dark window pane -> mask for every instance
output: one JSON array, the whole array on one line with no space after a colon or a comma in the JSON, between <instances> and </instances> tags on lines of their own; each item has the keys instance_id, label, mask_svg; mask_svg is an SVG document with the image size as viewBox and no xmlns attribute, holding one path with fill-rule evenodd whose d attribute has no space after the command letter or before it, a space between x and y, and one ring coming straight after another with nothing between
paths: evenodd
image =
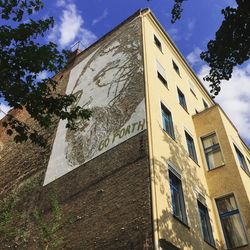
<instances>
[{"instance_id":1,"label":"dark window pane","mask_svg":"<svg viewBox=\"0 0 250 250\"><path fill-rule=\"evenodd\" d=\"M198 205L200 217L201 224L203 236L203 239L207 242L212 245L215 245L214 239L213 237L212 230L210 222L210 220L208 212L207 207L203 205L200 201L198 201Z\"/></svg>"},{"instance_id":2,"label":"dark window pane","mask_svg":"<svg viewBox=\"0 0 250 250\"><path fill-rule=\"evenodd\" d=\"M180 105L187 111L187 107L185 97L183 93L177 88L178 96Z\"/></svg>"},{"instance_id":3,"label":"dark window pane","mask_svg":"<svg viewBox=\"0 0 250 250\"><path fill-rule=\"evenodd\" d=\"M207 109L208 108L208 104L206 103L204 99L203 100L203 104L205 109Z\"/></svg>"},{"instance_id":4,"label":"dark window pane","mask_svg":"<svg viewBox=\"0 0 250 250\"><path fill-rule=\"evenodd\" d=\"M167 86L167 80L158 72L160 71L157 71L157 75L159 79L160 79L163 84Z\"/></svg>"},{"instance_id":5,"label":"dark window pane","mask_svg":"<svg viewBox=\"0 0 250 250\"><path fill-rule=\"evenodd\" d=\"M195 148L194 142L192 137L185 131L186 138L188 149L189 155L196 163L198 162Z\"/></svg>"},{"instance_id":6,"label":"dark window pane","mask_svg":"<svg viewBox=\"0 0 250 250\"><path fill-rule=\"evenodd\" d=\"M162 103L161 105L162 117L163 129L173 138L175 138L173 125L171 113Z\"/></svg>"},{"instance_id":7,"label":"dark window pane","mask_svg":"<svg viewBox=\"0 0 250 250\"><path fill-rule=\"evenodd\" d=\"M170 184L171 194L171 198L173 213L176 217L185 223L187 223L185 208L183 194L181 182L181 180L177 177L170 171L169 172Z\"/></svg>"},{"instance_id":8,"label":"dark window pane","mask_svg":"<svg viewBox=\"0 0 250 250\"><path fill-rule=\"evenodd\" d=\"M241 168L243 169L248 173L250 173L250 172L247 165L245 158L238 148L234 145L237 155L238 159L240 163Z\"/></svg>"},{"instance_id":9,"label":"dark window pane","mask_svg":"<svg viewBox=\"0 0 250 250\"><path fill-rule=\"evenodd\" d=\"M178 75L180 75L179 67L178 67L176 63L172 60L174 70L175 70Z\"/></svg>"},{"instance_id":10,"label":"dark window pane","mask_svg":"<svg viewBox=\"0 0 250 250\"><path fill-rule=\"evenodd\" d=\"M154 41L157 47L162 51L162 48L161 43L158 38L154 35Z\"/></svg>"}]
</instances>

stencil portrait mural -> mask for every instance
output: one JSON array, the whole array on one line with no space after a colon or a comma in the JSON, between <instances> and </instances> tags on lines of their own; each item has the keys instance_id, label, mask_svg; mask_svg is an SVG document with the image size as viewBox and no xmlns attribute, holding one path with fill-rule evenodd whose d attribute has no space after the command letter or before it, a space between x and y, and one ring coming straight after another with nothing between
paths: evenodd
<instances>
[{"instance_id":1,"label":"stencil portrait mural","mask_svg":"<svg viewBox=\"0 0 250 250\"><path fill-rule=\"evenodd\" d=\"M58 127L46 173L44 184L45 185L59 177L110 149L122 142L143 131L146 127L143 71L140 23L137 19L127 25L127 27L121 32L117 31L108 38L100 43L96 49L71 70L67 87L66 94L73 93L77 100L74 105L79 105L92 111L92 115L90 120L76 120L78 130L70 130L65 127L65 121L60 121Z\"/></svg>"}]
</instances>

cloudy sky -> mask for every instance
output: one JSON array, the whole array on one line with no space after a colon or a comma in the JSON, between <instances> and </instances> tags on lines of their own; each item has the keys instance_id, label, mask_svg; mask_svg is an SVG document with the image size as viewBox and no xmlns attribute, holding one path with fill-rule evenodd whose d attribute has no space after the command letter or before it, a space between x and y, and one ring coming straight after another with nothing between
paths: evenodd
<instances>
[{"instance_id":1,"label":"cloudy sky","mask_svg":"<svg viewBox=\"0 0 250 250\"><path fill-rule=\"evenodd\" d=\"M55 22L55 26L48 34L47 39L58 43L61 48L71 48L77 41L81 41L81 45L83 48L88 46L102 36L137 10L141 8L149 7L165 29L194 70L201 79L208 72L208 68L205 64L199 57L200 52L206 49L207 42L213 38L222 20L221 9L229 5L236 6L235 0L190 0L184 1L184 11L181 20L174 24L170 24L172 0L135 0L93 0L89 1L71 0L59 0L55 1L43 0L45 6L42 12L38 15L42 17L54 16ZM220 95L215 99L224 109L238 129L240 134L250 147L250 62L247 62L243 65L235 69L232 79L228 82L223 83ZM6 111L7 109L6 105L1 103L0 108ZM42 72L41 77L46 76L46 72Z\"/></svg>"}]
</instances>

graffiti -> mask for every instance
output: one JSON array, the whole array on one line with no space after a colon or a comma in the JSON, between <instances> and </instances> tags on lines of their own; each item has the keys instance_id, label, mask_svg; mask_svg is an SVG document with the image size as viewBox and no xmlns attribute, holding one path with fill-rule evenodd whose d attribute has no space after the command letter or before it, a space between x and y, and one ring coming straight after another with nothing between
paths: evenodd
<instances>
[{"instance_id":1,"label":"graffiti","mask_svg":"<svg viewBox=\"0 0 250 250\"><path fill-rule=\"evenodd\" d=\"M47 170L45 180L45 184L81 165L122 142L130 138L146 128L145 119L145 105L142 54L140 23L138 20L134 20L121 32L117 32L103 42L93 50L90 54L71 70L66 92L68 94L73 93L76 98L75 104L91 110L92 114L90 120L80 120L76 121L78 130L69 130L65 128L65 123L60 121Z\"/></svg>"},{"instance_id":2,"label":"graffiti","mask_svg":"<svg viewBox=\"0 0 250 250\"><path fill-rule=\"evenodd\" d=\"M145 128L145 119L144 119L141 121L132 123L131 125L126 126L112 134L111 138L113 139L107 138L105 139L100 142L98 148L99 151L103 150L103 149L108 147L110 144L111 143L113 144L116 140L121 139L126 136L133 134L135 132L139 132L144 130Z\"/></svg>"}]
</instances>

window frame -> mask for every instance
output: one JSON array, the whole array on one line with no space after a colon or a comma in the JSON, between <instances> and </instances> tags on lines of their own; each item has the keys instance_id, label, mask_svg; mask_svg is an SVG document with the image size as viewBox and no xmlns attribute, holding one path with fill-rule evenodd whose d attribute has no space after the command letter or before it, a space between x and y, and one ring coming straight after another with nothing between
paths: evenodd
<instances>
[{"instance_id":1,"label":"window frame","mask_svg":"<svg viewBox=\"0 0 250 250\"><path fill-rule=\"evenodd\" d=\"M172 214L174 217L175 218L186 226L188 226L188 223L187 214L184 196L182 185L181 176L176 174L171 168L168 169L169 179L170 190L171 202ZM178 196L179 208L180 216L177 215L175 210L176 204L176 200L172 197L174 197L173 192L176 191L177 191ZM175 183L172 182L176 181L175 182ZM176 186L173 185L176 184Z\"/></svg>"},{"instance_id":2,"label":"window frame","mask_svg":"<svg viewBox=\"0 0 250 250\"><path fill-rule=\"evenodd\" d=\"M233 143L235 151L237 156L238 162L240 166L243 170L244 171L250 176L250 171L248 167L246 159L242 153L237 146ZM241 158L243 161L240 160L240 155L241 157Z\"/></svg>"},{"instance_id":3,"label":"window frame","mask_svg":"<svg viewBox=\"0 0 250 250\"><path fill-rule=\"evenodd\" d=\"M220 167L224 165L225 164L224 159L224 158L221 147L220 148L220 143L216 132L214 132L216 131L212 132L208 134L201 137L201 141L203 149L204 154L205 156L207 167L209 171ZM208 159L208 153L218 152L216 151L220 150L223 163L222 164L217 166L213 168L210 167ZM205 148L204 142L204 138L205 139L212 136L215 135L218 143L208 147L209 148ZM212 151L208 152L205 151L209 151L207 150L212 149Z\"/></svg>"},{"instance_id":4,"label":"window frame","mask_svg":"<svg viewBox=\"0 0 250 250\"><path fill-rule=\"evenodd\" d=\"M220 219L221 224L221 228L223 232L224 239L227 247L227 249L233 249L246 246L249 245L249 241L247 236L246 229L243 222L239 208L235 195L232 193L225 195L221 197L216 198L215 201L217 209L217 212ZM228 217L235 215L236 214L240 215L239 216L239 218L245 238L247 242L246 244L234 247L229 247L229 240L226 235L224 227L223 218ZM218 201L228 198L229 198L232 197L234 198L235 206L236 204L237 208L231 211L226 212L224 213L220 213L219 207L218 205Z\"/></svg>"},{"instance_id":5,"label":"window frame","mask_svg":"<svg viewBox=\"0 0 250 250\"><path fill-rule=\"evenodd\" d=\"M185 130L184 129L185 134L185 138L186 138L187 145L189 156L198 166L198 159L195 146L194 140L192 136ZM189 138L191 139L191 144L187 143L190 142L188 139ZM191 147L188 146L191 145Z\"/></svg>"},{"instance_id":6,"label":"window frame","mask_svg":"<svg viewBox=\"0 0 250 250\"><path fill-rule=\"evenodd\" d=\"M165 69L160 62L156 59L156 66L157 76L160 81L164 84L164 86L168 88L168 83L166 79L166 73Z\"/></svg>"},{"instance_id":7,"label":"window frame","mask_svg":"<svg viewBox=\"0 0 250 250\"><path fill-rule=\"evenodd\" d=\"M162 45L160 41L156 35L154 33L154 42L157 48L162 52Z\"/></svg>"},{"instance_id":8,"label":"window frame","mask_svg":"<svg viewBox=\"0 0 250 250\"><path fill-rule=\"evenodd\" d=\"M172 114L170 110L161 102L160 104L161 110L162 124L162 128L171 138L175 140L175 134L173 122ZM169 126L165 126L165 122L166 120L168 125ZM168 119L164 120L165 116ZM168 131L167 127L170 129Z\"/></svg>"},{"instance_id":9,"label":"window frame","mask_svg":"<svg viewBox=\"0 0 250 250\"><path fill-rule=\"evenodd\" d=\"M186 100L185 96L181 90L177 87L177 91L178 95L179 103L186 112L188 112ZM181 100L184 101L182 104Z\"/></svg>"},{"instance_id":10,"label":"window frame","mask_svg":"<svg viewBox=\"0 0 250 250\"><path fill-rule=\"evenodd\" d=\"M195 92L195 88L193 83L190 79L188 82L190 91L196 99L198 99L196 93Z\"/></svg>"},{"instance_id":11,"label":"window frame","mask_svg":"<svg viewBox=\"0 0 250 250\"><path fill-rule=\"evenodd\" d=\"M203 102L203 105L205 110L209 108L209 106L207 102L202 98Z\"/></svg>"},{"instance_id":12,"label":"window frame","mask_svg":"<svg viewBox=\"0 0 250 250\"><path fill-rule=\"evenodd\" d=\"M208 209L206 205L198 198L197 201L197 205L199 216L200 223L202 235L204 241L208 244L214 247L215 247L215 242L212 228L211 223L211 222ZM207 232L209 239L209 240L206 239L204 235L204 231L203 230L204 228L202 224L203 220L202 221L201 215L200 208L204 209L204 213L206 225L205 227L206 227L208 231Z\"/></svg>"},{"instance_id":13,"label":"window frame","mask_svg":"<svg viewBox=\"0 0 250 250\"><path fill-rule=\"evenodd\" d=\"M157 69L157 76L160 81L164 84L164 86L168 87L168 85L167 81Z\"/></svg>"},{"instance_id":14,"label":"window frame","mask_svg":"<svg viewBox=\"0 0 250 250\"><path fill-rule=\"evenodd\" d=\"M178 65L177 65L173 59L172 58L172 62L173 68L178 75L181 76L180 74L180 70Z\"/></svg>"}]
</instances>

